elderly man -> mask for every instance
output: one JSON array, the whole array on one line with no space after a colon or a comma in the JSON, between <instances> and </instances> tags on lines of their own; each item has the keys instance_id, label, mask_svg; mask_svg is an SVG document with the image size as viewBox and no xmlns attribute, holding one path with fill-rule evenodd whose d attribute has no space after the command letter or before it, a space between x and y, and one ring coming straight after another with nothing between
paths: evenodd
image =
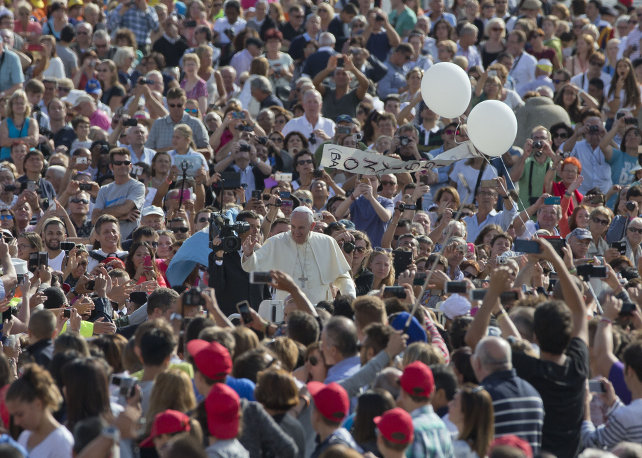
<instances>
[{"instance_id":1,"label":"elderly man","mask_svg":"<svg viewBox=\"0 0 642 458\"><path fill-rule=\"evenodd\" d=\"M511 348L507 341L501 338L490 336L483 339L478 343L471 361L474 372L481 385L486 389L492 398L495 416L495 437L513 434L529 442L535 454L539 451L541 444L543 420L544 416L543 405L540 395L531 384L518 377L512 366L512 355Z\"/></svg>"},{"instance_id":2,"label":"elderly man","mask_svg":"<svg viewBox=\"0 0 642 458\"><path fill-rule=\"evenodd\" d=\"M578 227L569 233L567 237L567 241L570 248L572 252L573 259L577 260L582 259L586 259L588 256L588 252L592 239L591 233L588 229L580 228Z\"/></svg>"},{"instance_id":3,"label":"elderly man","mask_svg":"<svg viewBox=\"0 0 642 458\"><path fill-rule=\"evenodd\" d=\"M275 96L272 92L272 86L269 80L265 76L259 75L253 78L250 83L251 96L260 103L261 110L274 106L282 107L283 104L280 99ZM265 131L269 133L269 130Z\"/></svg>"},{"instance_id":4,"label":"elderly man","mask_svg":"<svg viewBox=\"0 0 642 458\"><path fill-rule=\"evenodd\" d=\"M186 113L184 109L186 98L184 90L180 88L171 88L167 94L167 104L169 108L169 115L156 120L152 126L146 146L156 151L169 151L174 150L172 143L172 139L175 126L179 124L187 124L192 130L194 142L198 151L210 151L209 140L206 129L201 120Z\"/></svg>"},{"instance_id":5,"label":"elderly man","mask_svg":"<svg viewBox=\"0 0 642 458\"><path fill-rule=\"evenodd\" d=\"M386 98L389 94L401 92L401 89L406 88L406 72L410 69L406 68L406 64L411 60L414 55L414 51L411 45L407 43L400 43L390 55L386 63L388 71L384 77L378 82L378 95L380 99Z\"/></svg>"},{"instance_id":6,"label":"elderly man","mask_svg":"<svg viewBox=\"0 0 642 458\"><path fill-rule=\"evenodd\" d=\"M350 55L334 55L330 57L324 70L317 74L313 81L314 86L323 95L323 116L332 119L336 119L339 115L346 114L352 117L356 117L356 111L358 104L365 98L369 84L368 80L363 73L356 68ZM329 75L332 75L335 88L333 89L328 85L322 83ZM351 89L352 74L356 77L358 84L357 88ZM343 67L338 66L339 57L343 59L344 63Z\"/></svg>"},{"instance_id":7,"label":"elderly man","mask_svg":"<svg viewBox=\"0 0 642 458\"><path fill-rule=\"evenodd\" d=\"M96 126L105 131L109 130L111 125L111 121L107 115L107 114L97 108L96 101L89 95L82 95L75 101L74 107L79 114L88 118L92 127Z\"/></svg>"},{"instance_id":8,"label":"elderly man","mask_svg":"<svg viewBox=\"0 0 642 458\"><path fill-rule=\"evenodd\" d=\"M599 146L602 139L606 132L603 126L602 121L597 110L586 110L582 115L583 126L576 128L573 134L564 144L564 152L570 152L570 155L579 159L582 165L582 172L583 181L577 190L581 193L586 194L589 190L598 187L605 195L612 186L611 175L611 168L607 161L604 153ZM581 136L583 136L583 140L577 141Z\"/></svg>"},{"instance_id":9,"label":"elderly man","mask_svg":"<svg viewBox=\"0 0 642 458\"><path fill-rule=\"evenodd\" d=\"M282 133L284 136L293 131L298 131L308 138L309 146L310 151L314 151L320 144L334 136L335 130L335 122L322 116L321 117L322 103L322 95L316 90L308 90L303 97L303 103L304 115L290 120L283 128Z\"/></svg>"},{"instance_id":10,"label":"elderly man","mask_svg":"<svg viewBox=\"0 0 642 458\"><path fill-rule=\"evenodd\" d=\"M541 194L544 186L544 178L547 172L553 165L553 160L555 155L551 147L551 134L545 127L540 125L534 128L530 138L526 140L523 150L524 152L510 170L510 177L513 182L518 182L519 186L519 198L524 207L526 207L534 203Z\"/></svg>"},{"instance_id":11,"label":"elderly man","mask_svg":"<svg viewBox=\"0 0 642 458\"><path fill-rule=\"evenodd\" d=\"M131 30L134 34L138 45L138 49L145 50L151 43L150 33L157 31L159 27L158 17L154 8L148 5L146 0L135 0L131 2L122 3L111 12L108 17L108 26L109 30L115 30L119 28L126 28Z\"/></svg>"},{"instance_id":12,"label":"elderly man","mask_svg":"<svg viewBox=\"0 0 642 458\"><path fill-rule=\"evenodd\" d=\"M537 214L537 218L536 222L526 218L516 217L513 222L515 231L518 238L529 239L539 230L546 230L552 235L559 235L557 226L562 216L561 205L545 205L544 202L547 197L551 196L547 194L542 194L534 204L525 209L529 219L533 214Z\"/></svg>"},{"instance_id":13,"label":"elderly man","mask_svg":"<svg viewBox=\"0 0 642 458\"><path fill-rule=\"evenodd\" d=\"M165 213L162 208L151 205L143 208L141 214L141 226L148 226L158 231L165 229Z\"/></svg>"},{"instance_id":14,"label":"elderly man","mask_svg":"<svg viewBox=\"0 0 642 458\"><path fill-rule=\"evenodd\" d=\"M517 214L517 208L508 194L505 179L502 177L492 180L494 182L492 186L481 186L478 190L476 196L476 201L478 208L477 213L473 215L464 217L463 220L466 224L467 230L467 242L474 242L482 229L489 224L498 224L505 232ZM495 210L498 200L498 196L502 197L504 206L504 210L498 212Z\"/></svg>"},{"instance_id":15,"label":"elderly man","mask_svg":"<svg viewBox=\"0 0 642 458\"><path fill-rule=\"evenodd\" d=\"M465 23L462 27L459 36L459 40L457 44L457 51L456 55L466 57L468 61L468 67L469 69L475 66L482 66L481 56L475 45L479 31L475 25L470 23Z\"/></svg>"},{"instance_id":16,"label":"elderly man","mask_svg":"<svg viewBox=\"0 0 642 458\"><path fill-rule=\"evenodd\" d=\"M258 243L258 237L248 237L243 244L242 266L245 271L257 271L280 270L289 274L301 288L313 304L323 300L333 300L335 288L343 295L355 296L355 286L350 274L351 268L347 262L337 242L332 237L311 231L314 227L313 214L309 208L302 206L293 210L291 217L291 231L270 237L262 247ZM284 292L278 291L276 297L282 300L285 296Z\"/></svg>"},{"instance_id":17,"label":"elderly man","mask_svg":"<svg viewBox=\"0 0 642 458\"><path fill-rule=\"evenodd\" d=\"M114 55L116 51L116 47L111 44L111 38L105 29L95 30L92 40L95 51L99 59L111 59Z\"/></svg>"},{"instance_id":18,"label":"elderly man","mask_svg":"<svg viewBox=\"0 0 642 458\"><path fill-rule=\"evenodd\" d=\"M361 362L359 352L357 330L353 321L343 317L334 317L324 326L321 336L321 350L326 365L332 366L328 371L324 383L339 382L351 376L359 370Z\"/></svg>"},{"instance_id":19,"label":"elderly man","mask_svg":"<svg viewBox=\"0 0 642 458\"><path fill-rule=\"evenodd\" d=\"M148 136L147 128L142 124L137 124L139 125L129 127L126 132L128 145L127 146L131 156L132 163L135 164L139 162L150 164L156 153L153 149L147 148L145 146Z\"/></svg>"},{"instance_id":20,"label":"elderly man","mask_svg":"<svg viewBox=\"0 0 642 458\"><path fill-rule=\"evenodd\" d=\"M324 32L320 34L318 50L306 58L302 71L303 74L308 75L312 78L315 78L326 66L330 57L336 54L334 47L336 42L334 36L328 32Z\"/></svg>"},{"instance_id":21,"label":"elderly man","mask_svg":"<svg viewBox=\"0 0 642 458\"><path fill-rule=\"evenodd\" d=\"M89 51L92 45L92 35L93 29L92 25L87 22L80 22L76 24L75 33L76 31L75 41L71 44L70 48L79 56Z\"/></svg>"}]
</instances>

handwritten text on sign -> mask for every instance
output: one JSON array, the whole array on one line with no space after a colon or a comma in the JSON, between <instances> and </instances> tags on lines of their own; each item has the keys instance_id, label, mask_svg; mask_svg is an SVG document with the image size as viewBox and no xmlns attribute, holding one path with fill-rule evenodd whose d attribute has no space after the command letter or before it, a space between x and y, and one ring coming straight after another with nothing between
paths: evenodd
<instances>
[{"instance_id":1,"label":"handwritten text on sign","mask_svg":"<svg viewBox=\"0 0 642 458\"><path fill-rule=\"evenodd\" d=\"M376 175L414 172L433 169L434 167L447 166L458 160L478 157L471 142L465 142L454 148L449 150L430 160L415 160L405 161L380 154L332 144L325 144L321 162L321 166L359 174L372 174Z\"/></svg>"}]
</instances>

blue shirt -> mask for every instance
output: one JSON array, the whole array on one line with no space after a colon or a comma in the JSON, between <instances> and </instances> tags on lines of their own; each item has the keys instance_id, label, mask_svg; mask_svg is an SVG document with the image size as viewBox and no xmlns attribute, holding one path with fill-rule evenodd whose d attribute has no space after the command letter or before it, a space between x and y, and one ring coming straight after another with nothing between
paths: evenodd
<instances>
[{"instance_id":1,"label":"blue shirt","mask_svg":"<svg viewBox=\"0 0 642 458\"><path fill-rule=\"evenodd\" d=\"M323 383L328 384L334 382L339 382L353 375L358 372L361 366L359 354L354 356L347 358L334 365L328 370L326 379Z\"/></svg>"},{"instance_id":2,"label":"blue shirt","mask_svg":"<svg viewBox=\"0 0 642 458\"><path fill-rule=\"evenodd\" d=\"M466 224L467 232L467 242L474 242L481 231L484 227L490 224L496 224L502 227L503 230L506 231L517 214L517 207L514 203L511 210L505 210L498 212L493 209L487 216L485 220L480 223L478 221L477 214L470 216L464 217L463 220Z\"/></svg>"},{"instance_id":3,"label":"blue shirt","mask_svg":"<svg viewBox=\"0 0 642 458\"><path fill-rule=\"evenodd\" d=\"M417 409L410 413L412 419L414 430L414 440L406 452L406 457L411 458L447 458L454 456L451 436L445 424L434 412L432 407L429 403L423 407Z\"/></svg>"},{"instance_id":4,"label":"blue shirt","mask_svg":"<svg viewBox=\"0 0 642 458\"><path fill-rule=\"evenodd\" d=\"M24 82L24 76L19 58L14 52L4 49L4 51L0 57L0 91L5 91L17 84Z\"/></svg>"},{"instance_id":5,"label":"blue shirt","mask_svg":"<svg viewBox=\"0 0 642 458\"><path fill-rule=\"evenodd\" d=\"M148 6L143 12L136 6L130 7L122 16L120 12L124 5L118 5L108 17L108 29L113 30L121 27L130 29L134 33L136 40L139 45L151 44L150 33L159 29L159 25L158 17L154 8Z\"/></svg>"},{"instance_id":6,"label":"blue shirt","mask_svg":"<svg viewBox=\"0 0 642 458\"><path fill-rule=\"evenodd\" d=\"M386 74L378 83L377 95L383 100L387 96L391 94L398 94L401 88L407 86L405 76L406 68L393 65L389 60L384 63L388 69Z\"/></svg>"},{"instance_id":7,"label":"blue shirt","mask_svg":"<svg viewBox=\"0 0 642 458\"><path fill-rule=\"evenodd\" d=\"M388 225L388 221L382 221L376 213L370 202L364 197L360 196L351 204L350 209L351 219L355 225L356 229L366 232L370 239L373 247L380 247L382 237ZM376 199L385 209L391 212L394 208L394 202L390 199L379 196Z\"/></svg>"},{"instance_id":8,"label":"blue shirt","mask_svg":"<svg viewBox=\"0 0 642 458\"><path fill-rule=\"evenodd\" d=\"M632 169L638 165L638 158L625 153L616 148L612 148L612 158L606 162L611 166L611 177L612 183L624 186L630 184L634 181L634 174L630 173ZM617 193L608 200L607 205L612 208L617 200Z\"/></svg>"}]
</instances>

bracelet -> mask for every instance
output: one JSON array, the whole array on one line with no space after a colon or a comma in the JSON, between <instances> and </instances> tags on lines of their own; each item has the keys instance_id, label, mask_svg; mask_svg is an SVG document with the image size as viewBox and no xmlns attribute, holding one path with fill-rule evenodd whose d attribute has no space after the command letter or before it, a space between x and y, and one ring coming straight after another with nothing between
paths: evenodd
<instances>
[{"instance_id":1,"label":"bracelet","mask_svg":"<svg viewBox=\"0 0 642 458\"><path fill-rule=\"evenodd\" d=\"M613 321L607 318L603 317L600 320L601 324L603 322L608 324L612 324L613 322Z\"/></svg>"}]
</instances>

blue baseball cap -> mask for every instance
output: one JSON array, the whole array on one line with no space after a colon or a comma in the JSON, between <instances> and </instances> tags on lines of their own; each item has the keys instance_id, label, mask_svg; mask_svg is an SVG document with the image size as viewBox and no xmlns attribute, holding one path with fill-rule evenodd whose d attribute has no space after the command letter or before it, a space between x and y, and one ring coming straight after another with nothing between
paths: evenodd
<instances>
[{"instance_id":1,"label":"blue baseball cap","mask_svg":"<svg viewBox=\"0 0 642 458\"><path fill-rule=\"evenodd\" d=\"M85 87L85 91L89 94L100 94L102 91L101 86L99 81L95 79L90 79L87 83Z\"/></svg>"},{"instance_id":2,"label":"blue baseball cap","mask_svg":"<svg viewBox=\"0 0 642 458\"><path fill-rule=\"evenodd\" d=\"M423 342L427 342L427 336L426 332L423 327L413 315L410 324L406 333L408 336L407 344L410 345L411 343L420 341ZM402 312L397 314L391 324L392 327L397 330L403 330L410 314L407 312Z\"/></svg>"}]
</instances>

